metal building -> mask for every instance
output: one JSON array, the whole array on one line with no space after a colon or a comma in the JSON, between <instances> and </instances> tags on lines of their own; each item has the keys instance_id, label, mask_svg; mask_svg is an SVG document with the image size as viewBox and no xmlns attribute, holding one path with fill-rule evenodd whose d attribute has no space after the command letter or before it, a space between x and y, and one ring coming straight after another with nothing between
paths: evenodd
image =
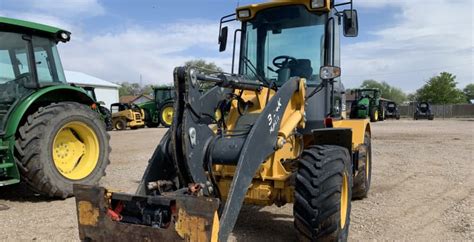
<instances>
[{"instance_id":1,"label":"metal building","mask_svg":"<svg viewBox=\"0 0 474 242\"><path fill-rule=\"evenodd\" d=\"M97 101L101 101L105 103L105 107L110 108L110 105L113 103L119 102L119 85L113 83L81 72L71 71L65 70L65 74L67 82L74 84L81 87L94 87L97 99Z\"/></svg>"}]
</instances>

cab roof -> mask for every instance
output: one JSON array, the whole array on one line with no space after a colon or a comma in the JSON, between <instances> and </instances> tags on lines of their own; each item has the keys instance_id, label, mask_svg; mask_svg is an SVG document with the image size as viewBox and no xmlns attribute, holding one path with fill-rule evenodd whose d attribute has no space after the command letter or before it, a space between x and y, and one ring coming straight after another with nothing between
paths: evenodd
<instances>
[{"instance_id":1,"label":"cab roof","mask_svg":"<svg viewBox=\"0 0 474 242\"><path fill-rule=\"evenodd\" d=\"M311 0L270 0L272 1L261 3L248 5L246 6L241 6L236 9L237 14L237 18L241 20L246 20L254 18L257 13L263 10L265 10L271 8L284 6L295 5L302 5L306 7L309 11L313 11L320 12L320 11L327 12L330 10L331 6L331 1L329 0L322 0L323 4L324 2L324 7L318 8L315 9L311 8ZM239 17L239 16L238 12L242 10L249 10L250 12L249 16L247 17Z\"/></svg>"},{"instance_id":2,"label":"cab roof","mask_svg":"<svg viewBox=\"0 0 474 242\"><path fill-rule=\"evenodd\" d=\"M59 28L33 22L22 20L4 17L0 17L0 31L8 31L21 33L25 33L34 35L38 35L58 40L61 40L59 34L64 33L70 35L70 32Z\"/></svg>"}]
</instances>

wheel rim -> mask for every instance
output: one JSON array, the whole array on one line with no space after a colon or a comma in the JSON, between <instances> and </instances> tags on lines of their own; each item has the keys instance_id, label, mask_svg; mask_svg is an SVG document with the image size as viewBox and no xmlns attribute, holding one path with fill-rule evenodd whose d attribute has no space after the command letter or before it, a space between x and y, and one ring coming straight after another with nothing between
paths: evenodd
<instances>
[{"instance_id":1,"label":"wheel rim","mask_svg":"<svg viewBox=\"0 0 474 242\"><path fill-rule=\"evenodd\" d=\"M89 126L82 122L74 121L64 125L56 134L53 143L52 151L54 164L59 173L66 178L72 180L79 180L86 177L94 170L97 165L99 157L99 141L96 134Z\"/></svg>"},{"instance_id":2,"label":"wheel rim","mask_svg":"<svg viewBox=\"0 0 474 242\"><path fill-rule=\"evenodd\" d=\"M349 194L348 187L348 179L346 174L344 172L343 176L341 190L341 195L340 200L341 198L340 205L340 225L342 229L344 229L347 218L348 206L348 192Z\"/></svg>"},{"instance_id":3,"label":"wheel rim","mask_svg":"<svg viewBox=\"0 0 474 242\"><path fill-rule=\"evenodd\" d=\"M377 120L378 120L378 111L375 111L374 117L375 115L374 119Z\"/></svg>"},{"instance_id":4,"label":"wheel rim","mask_svg":"<svg viewBox=\"0 0 474 242\"><path fill-rule=\"evenodd\" d=\"M162 119L167 126L168 124L168 126L172 124L174 109L173 111L173 107L165 107L162 112Z\"/></svg>"}]
</instances>

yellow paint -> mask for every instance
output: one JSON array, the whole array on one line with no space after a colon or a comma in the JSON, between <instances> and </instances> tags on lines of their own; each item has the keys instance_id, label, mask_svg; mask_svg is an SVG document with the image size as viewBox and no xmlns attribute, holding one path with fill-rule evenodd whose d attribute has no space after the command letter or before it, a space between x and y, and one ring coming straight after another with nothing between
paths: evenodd
<instances>
[{"instance_id":1,"label":"yellow paint","mask_svg":"<svg viewBox=\"0 0 474 242\"><path fill-rule=\"evenodd\" d=\"M175 225L175 229L179 236L187 241L191 241L202 242L209 241L208 235L206 232L206 227L211 225L205 218L194 216L189 215L184 209L180 208L178 212L178 217L177 221ZM215 217L214 220L215 222Z\"/></svg>"},{"instance_id":2,"label":"yellow paint","mask_svg":"<svg viewBox=\"0 0 474 242\"><path fill-rule=\"evenodd\" d=\"M53 141L52 152L53 160L56 168L63 177L72 180L80 180L90 175L97 165L100 153L98 138L94 130L84 123L79 121L74 121L63 125L56 134Z\"/></svg>"},{"instance_id":3,"label":"yellow paint","mask_svg":"<svg viewBox=\"0 0 474 242\"><path fill-rule=\"evenodd\" d=\"M340 225L341 229L344 229L347 217L348 208L349 200L348 182L348 178L346 173L344 173L342 179L341 191L340 200Z\"/></svg>"},{"instance_id":4,"label":"yellow paint","mask_svg":"<svg viewBox=\"0 0 474 242\"><path fill-rule=\"evenodd\" d=\"M213 222L212 227L211 238L211 242L218 242L218 235L220 227L219 218L217 211L214 214Z\"/></svg>"},{"instance_id":5,"label":"yellow paint","mask_svg":"<svg viewBox=\"0 0 474 242\"><path fill-rule=\"evenodd\" d=\"M82 225L92 226L96 226L98 222L99 213L99 209L94 207L93 207L91 203L87 201L79 201L78 206L79 219L79 223Z\"/></svg>"},{"instance_id":6,"label":"yellow paint","mask_svg":"<svg viewBox=\"0 0 474 242\"><path fill-rule=\"evenodd\" d=\"M254 18L257 13L263 10L265 10L271 8L286 6L293 5L302 5L306 7L308 11L315 12L329 12L330 10L330 0L325 0L325 7L314 9L311 8L311 1L309 0L274 0L272 1L263 3L247 5L248 6L243 6L236 9L237 14L239 10L250 10L250 17L246 18L240 18L241 21L245 21Z\"/></svg>"},{"instance_id":7,"label":"yellow paint","mask_svg":"<svg viewBox=\"0 0 474 242\"><path fill-rule=\"evenodd\" d=\"M264 161L258 170L246 195L245 200L245 204L270 205L274 203L282 204L293 201L293 188L288 186L287 182L293 171L290 167L285 167L282 162L297 159L301 153L303 148L302 140L295 137L295 132L296 128L304 128L305 123L303 117L305 105L305 79L300 79L299 84L298 91L294 93L285 109L278 132L278 141L281 145L277 150ZM245 90L236 90L235 94L242 97L245 102L251 101L253 105L247 109L246 115L253 114L258 115L265 109L267 98L269 92L269 102L276 91L264 87L260 92ZM214 175L220 178L218 184L221 194L226 197L230 188L233 176L235 173L235 166L225 165L214 165ZM226 118L228 133L234 130L240 116L237 105L237 101L233 101L229 113Z\"/></svg>"},{"instance_id":8,"label":"yellow paint","mask_svg":"<svg viewBox=\"0 0 474 242\"><path fill-rule=\"evenodd\" d=\"M333 127L338 128L350 128L352 131L352 148L353 150L357 148L362 144L364 143L364 139L365 133L366 131L370 132L370 124L368 119L352 119L348 120L337 120L333 121Z\"/></svg>"},{"instance_id":9,"label":"yellow paint","mask_svg":"<svg viewBox=\"0 0 474 242\"><path fill-rule=\"evenodd\" d=\"M166 125L170 126L172 124L173 118L174 108L172 107L165 107L162 111L162 119L166 124Z\"/></svg>"},{"instance_id":10,"label":"yellow paint","mask_svg":"<svg viewBox=\"0 0 474 242\"><path fill-rule=\"evenodd\" d=\"M116 112L112 114L112 119L114 123L118 120L121 119L125 119L127 122L127 126L132 128L137 127L142 127L145 125L143 116L144 117L145 116L143 108L139 110L141 111L134 111L131 109L127 109L129 110L125 110L118 112Z\"/></svg>"}]
</instances>

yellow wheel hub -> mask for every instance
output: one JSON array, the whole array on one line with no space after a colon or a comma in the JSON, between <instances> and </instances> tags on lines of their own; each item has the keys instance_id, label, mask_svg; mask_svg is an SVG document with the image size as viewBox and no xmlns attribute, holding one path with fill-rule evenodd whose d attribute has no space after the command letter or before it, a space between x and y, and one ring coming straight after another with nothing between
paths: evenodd
<instances>
[{"instance_id":1,"label":"yellow wheel hub","mask_svg":"<svg viewBox=\"0 0 474 242\"><path fill-rule=\"evenodd\" d=\"M378 118L378 111L375 111L374 117L375 116L374 118L377 122Z\"/></svg>"},{"instance_id":2,"label":"yellow wheel hub","mask_svg":"<svg viewBox=\"0 0 474 242\"><path fill-rule=\"evenodd\" d=\"M167 107L162 110L162 119L169 127L172 123L173 119L173 115L174 111L173 107Z\"/></svg>"},{"instance_id":3,"label":"yellow wheel hub","mask_svg":"<svg viewBox=\"0 0 474 242\"><path fill-rule=\"evenodd\" d=\"M99 141L94 131L88 126L84 122L74 121L64 125L57 133L53 141L52 154L55 166L62 176L68 179L75 180L79 180L88 176L96 167L99 159Z\"/></svg>"},{"instance_id":4,"label":"yellow wheel hub","mask_svg":"<svg viewBox=\"0 0 474 242\"><path fill-rule=\"evenodd\" d=\"M348 200L349 195L348 182L348 178L346 173L344 173L343 176L341 190L341 195L340 200L341 198L340 205L340 223L341 229L344 229L347 218L348 206L349 201Z\"/></svg>"}]
</instances>

